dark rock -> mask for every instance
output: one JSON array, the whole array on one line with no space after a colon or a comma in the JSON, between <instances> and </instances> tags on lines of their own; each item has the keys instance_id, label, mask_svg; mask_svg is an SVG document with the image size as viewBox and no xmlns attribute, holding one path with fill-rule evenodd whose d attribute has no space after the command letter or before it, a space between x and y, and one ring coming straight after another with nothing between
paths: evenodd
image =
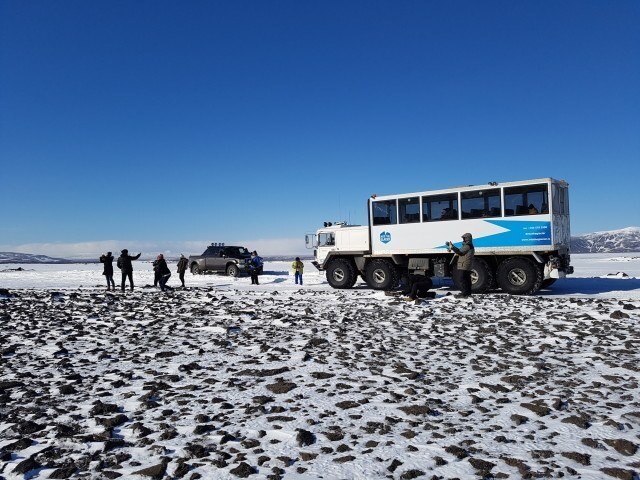
<instances>
[{"instance_id":1,"label":"dark rock","mask_svg":"<svg viewBox=\"0 0 640 480\"><path fill-rule=\"evenodd\" d=\"M337 457L339 458L334 458L333 461L337 463L345 463L350 462L356 459L356 457L352 455L347 455L349 456Z\"/></svg>"},{"instance_id":2,"label":"dark rock","mask_svg":"<svg viewBox=\"0 0 640 480\"><path fill-rule=\"evenodd\" d=\"M41 425L32 421L27 420L22 422L18 423L15 428L18 433L29 435L47 428L43 425Z\"/></svg>"},{"instance_id":3,"label":"dark rock","mask_svg":"<svg viewBox=\"0 0 640 480\"><path fill-rule=\"evenodd\" d=\"M400 479L401 480L409 480L420 477L425 475L425 472L422 471L417 469L411 469L401 474Z\"/></svg>"},{"instance_id":4,"label":"dark rock","mask_svg":"<svg viewBox=\"0 0 640 480\"><path fill-rule=\"evenodd\" d=\"M69 478L75 474L79 469L74 465L71 466L68 466L55 469L48 477L50 479L65 479Z\"/></svg>"},{"instance_id":5,"label":"dark rock","mask_svg":"<svg viewBox=\"0 0 640 480\"><path fill-rule=\"evenodd\" d=\"M638 450L638 446L632 442L625 439L614 439L616 440L605 439L604 442L613 448L619 453L626 456L630 456L634 455Z\"/></svg>"},{"instance_id":6,"label":"dark rock","mask_svg":"<svg viewBox=\"0 0 640 480\"><path fill-rule=\"evenodd\" d=\"M608 467L606 468L602 468L600 471L609 476L615 478L622 480L637 480L637 474L635 471L621 468L612 468Z\"/></svg>"},{"instance_id":7,"label":"dark rock","mask_svg":"<svg viewBox=\"0 0 640 480\"><path fill-rule=\"evenodd\" d=\"M36 461L31 457L19 462L11 473L14 474L25 474L32 470L38 469L42 467L42 465Z\"/></svg>"},{"instance_id":8,"label":"dark rock","mask_svg":"<svg viewBox=\"0 0 640 480\"><path fill-rule=\"evenodd\" d=\"M563 456L583 465L587 466L591 464L590 459L590 455L576 452L562 452L562 456Z\"/></svg>"},{"instance_id":9,"label":"dark rock","mask_svg":"<svg viewBox=\"0 0 640 480\"><path fill-rule=\"evenodd\" d=\"M551 414L551 408L542 402L538 402L534 403L521 403L521 406L530 410L535 413L539 416L545 416Z\"/></svg>"},{"instance_id":10,"label":"dark rock","mask_svg":"<svg viewBox=\"0 0 640 480\"><path fill-rule=\"evenodd\" d=\"M236 468L230 470L230 473L238 477L242 478L246 478L253 474L258 473L258 470L254 467L245 462L241 462Z\"/></svg>"},{"instance_id":11,"label":"dark rock","mask_svg":"<svg viewBox=\"0 0 640 480\"><path fill-rule=\"evenodd\" d=\"M316 441L316 436L311 432L303 429L299 429L296 438L297 443L300 447L314 444Z\"/></svg>"},{"instance_id":12,"label":"dark rock","mask_svg":"<svg viewBox=\"0 0 640 480\"><path fill-rule=\"evenodd\" d=\"M167 464L163 461L162 463L155 465L133 472L134 474L149 477L153 479L161 479L164 475L166 471Z\"/></svg>"},{"instance_id":13,"label":"dark rock","mask_svg":"<svg viewBox=\"0 0 640 480\"><path fill-rule=\"evenodd\" d=\"M119 414L115 416L108 418L95 418L96 423L104 426L107 428L111 428L119 426L130 420L125 414Z\"/></svg>"},{"instance_id":14,"label":"dark rock","mask_svg":"<svg viewBox=\"0 0 640 480\"><path fill-rule=\"evenodd\" d=\"M610 318L613 319L623 319L630 318L630 315L626 313L619 310L616 310L610 314Z\"/></svg>"},{"instance_id":15,"label":"dark rock","mask_svg":"<svg viewBox=\"0 0 640 480\"><path fill-rule=\"evenodd\" d=\"M202 435L211 432L215 430L215 426L211 424L205 424L201 425L197 425L194 429L194 434L198 435Z\"/></svg>"},{"instance_id":16,"label":"dark rock","mask_svg":"<svg viewBox=\"0 0 640 480\"><path fill-rule=\"evenodd\" d=\"M278 383L266 385L266 388L270 391L275 394L283 394L287 393L297 387L296 383L288 382L280 382Z\"/></svg>"},{"instance_id":17,"label":"dark rock","mask_svg":"<svg viewBox=\"0 0 640 480\"><path fill-rule=\"evenodd\" d=\"M567 423L575 425L579 427L579 428L588 429L591 425L591 423L585 418L586 417L573 415L569 417L562 419L562 423Z\"/></svg>"},{"instance_id":18,"label":"dark rock","mask_svg":"<svg viewBox=\"0 0 640 480\"><path fill-rule=\"evenodd\" d=\"M104 447L103 451L106 452L113 450L117 448L121 448L125 446L126 442L122 439L114 439L112 438L105 441Z\"/></svg>"},{"instance_id":19,"label":"dark rock","mask_svg":"<svg viewBox=\"0 0 640 480\"><path fill-rule=\"evenodd\" d=\"M3 380L5 381L0 381L0 391L8 390L11 389L24 386L24 383L19 381L11 380Z\"/></svg>"},{"instance_id":20,"label":"dark rock","mask_svg":"<svg viewBox=\"0 0 640 480\"><path fill-rule=\"evenodd\" d=\"M94 403L94 407L90 410L90 414L93 416L103 415L107 415L118 412L119 408L116 404L107 404L102 402L99 400Z\"/></svg>"},{"instance_id":21,"label":"dark rock","mask_svg":"<svg viewBox=\"0 0 640 480\"><path fill-rule=\"evenodd\" d=\"M33 443L33 442L30 438L24 437L19 440L15 442L9 444L4 447L6 450L13 451L20 451L30 447Z\"/></svg>"},{"instance_id":22,"label":"dark rock","mask_svg":"<svg viewBox=\"0 0 640 480\"><path fill-rule=\"evenodd\" d=\"M355 408L360 406L360 403L353 401L343 401L335 404L336 407L343 409L348 409Z\"/></svg>"},{"instance_id":23,"label":"dark rock","mask_svg":"<svg viewBox=\"0 0 640 480\"><path fill-rule=\"evenodd\" d=\"M461 459L465 458L469 456L468 452L464 449L458 446L454 445L450 445L445 448L445 451L459 459Z\"/></svg>"},{"instance_id":24,"label":"dark rock","mask_svg":"<svg viewBox=\"0 0 640 480\"><path fill-rule=\"evenodd\" d=\"M391 463L387 468L388 471L394 473L397 468L403 464L404 463L398 460L399 459L394 459Z\"/></svg>"},{"instance_id":25,"label":"dark rock","mask_svg":"<svg viewBox=\"0 0 640 480\"><path fill-rule=\"evenodd\" d=\"M60 387L59 386L59 390L60 394L65 395L69 395L77 393L77 391L73 385L64 385Z\"/></svg>"},{"instance_id":26,"label":"dark rock","mask_svg":"<svg viewBox=\"0 0 640 480\"><path fill-rule=\"evenodd\" d=\"M327 372L311 372L310 376L316 379L326 379L331 378L335 376L335 374Z\"/></svg>"},{"instance_id":27,"label":"dark rock","mask_svg":"<svg viewBox=\"0 0 640 480\"><path fill-rule=\"evenodd\" d=\"M404 406L397 408L407 414L414 415L432 415L436 412L430 407L425 405L414 405L410 406Z\"/></svg>"},{"instance_id":28,"label":"dark rock","mask_svg":"<svg viewBox=\"0 0 640 480\"><path fill-rule=\"evenodd\" d=\"M476 458L469 458L469 463L477 470L486 475L497 465L491 462Z\"/></svg>"},{"instance_id":29,"label":"dark rock","mask_svg":"<svg viewBox=\"0 0 640 480\"><path fill-rule=\"evenodd\" d=\"M517 414L513 414L510 418L516 425L521 425L529 421L528 417Z\"/></svg>"}]
</instances>

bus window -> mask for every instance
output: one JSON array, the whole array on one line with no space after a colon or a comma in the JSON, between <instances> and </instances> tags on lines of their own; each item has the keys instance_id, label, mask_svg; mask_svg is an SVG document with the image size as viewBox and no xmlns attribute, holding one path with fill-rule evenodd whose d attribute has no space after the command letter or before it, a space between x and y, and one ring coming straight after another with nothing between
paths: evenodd
<instances>
[{"instance_id":1,"label":"bus window","mask_svg":"<svg viewBox=\"0 0 640 480\"><path fill-rule=\"evenodd\" d=\"M505 188L504 191L505 216L511 216L528 215L542 213L548 213L548 207L549 203L548 194L548 189L546 184L540 184L536 185L531 185Z\"/></svg>"},{"instance_id":2,"label":"bus window","mask_svg":"<svg viewBox=\"0 0 640 480\"><path fill-rule=\"evenodd\" d=\"M501 216L501 197L499 188L478 191L462 192L462 219Z\"/></svg>"},{"instance_id":3,"label":"bus window","mask_svg":"<svg viewBox=\"0 0 640 480\"><path fill-rule=\"evenodd\" d=\"M415 223L420 221L420 210L419 197L414 197L410 198L402 198L398 200L399 213L399 217L400 223Z\"/></svg>"},{"instance_id":4,"label":"bus window","mask_svg":"<svg viewBox=\"0 0 640 480\"><path fill-rule=\"evenodd\" d=\"M458 220L458 198L457 193L452 193L450 194L446 194L422 197L423 221Z\"/></svg>"},{"instance_id":5,"label":"bus window","mask_svg":"<svg viewBox=\"0 0 640 480\"><path fill-rule=\"evenodd\" d=\"M397 224L397 215L396 200L389 200L385 201L379 201L373 202L373 225L378 225Z\"/></svg>"}]
</instances>

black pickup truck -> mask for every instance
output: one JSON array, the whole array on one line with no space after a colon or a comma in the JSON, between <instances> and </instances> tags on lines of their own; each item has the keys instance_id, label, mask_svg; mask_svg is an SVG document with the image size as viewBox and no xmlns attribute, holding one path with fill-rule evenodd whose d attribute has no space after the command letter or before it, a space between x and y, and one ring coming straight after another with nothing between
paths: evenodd
<instances>
[{"instance_id":1,"label":"black pickup truck","mask_svg":"<svg viewBox=\"0 0 640 480\"><path fill-rule=\"evenodd\" d=\"M189 269L194 274L199 274L207 272L225 273L226 275L236 277L243 273L248 273L249 269L251 254L245 247L239 246L228 246L217 244L211 244L201 256L190 256L188 260Z\"/></svg>"}]
</instances>

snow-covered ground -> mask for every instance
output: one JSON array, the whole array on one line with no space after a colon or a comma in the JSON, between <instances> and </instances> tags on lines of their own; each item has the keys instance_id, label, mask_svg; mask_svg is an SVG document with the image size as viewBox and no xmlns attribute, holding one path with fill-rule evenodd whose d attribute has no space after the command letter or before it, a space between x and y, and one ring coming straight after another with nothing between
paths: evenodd
<instances>
[{"instance_id":1,"label":"snow-covered ground","mask_svg":"<svg viewBox=\"0 0 640 480\"><path fill-rule=\"evenodd\" d=\"M572 256L572 264L576 270L574 274L555 283L551 289L541 292L542 295L565 296L587 296L597 298L610 298L614 296L622 298L640 298L640 253L634 254L578 254ZM60 289L92 289L106 284L102 275L103 264L98 263L85 264L8 264L0 265L0 288L18 289L29 288ZM186 279L187 287L231 288L243 291L248 290L270 291L274 289L282 291L296 290L290 270L290 262L279 261L265 263L265 274L261 278L259 287L252 286L249 277L231 278L220 275L204 275L194 276L187 272ZM317 271L310 263L306 261L305 288L316 290L332 290L326 281L325 274ZM134 261L134 282L140 287L153 284L153 273L150 261ZM174 265L169 264L173 272L168 285L179 286L179 280ZM119 287L120 272L116 269L114 279ZM441 286L449 287L451 282L440 282ZM444 288L440 293L446 294L449 288ZM357 284L364 289L364 284ZM15 271L19 268L24 271Z\"/></svg>"},{"instance_id":2,"label":"snow-covered ground","mask_svg":"<svg viewBox=\"0 0 640 480\"><path fill-rule=\"evenodd\" d=\"M440 282L435 299L415 305L359 285L350 291L333 290L308 262L304 287L294 286L288 262L267 262L260 286L251 286L249 278L186 275L188 289L164 293L152 288L151 264L134 261L135 292L105 293L101 264L63 265L1 265L0 285L12 295L0 295L0 478L254 478L329 479L422 478L637 478L640 471L640 254L573 255L575 274L533 297L515 297L494 293L456 301L447 282ZM178 284L176 272L168 284Z\"/></svg>"}]
</instances>

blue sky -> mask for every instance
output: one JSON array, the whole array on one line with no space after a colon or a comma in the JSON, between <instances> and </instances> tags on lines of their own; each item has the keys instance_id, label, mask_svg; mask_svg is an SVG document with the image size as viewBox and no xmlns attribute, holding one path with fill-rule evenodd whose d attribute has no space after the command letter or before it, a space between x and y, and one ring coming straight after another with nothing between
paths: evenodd
<instances>
[{"instance_id":1,"label":"blue sky","mask_svg":"<svg viewBox=\"0 0 640 480\"><path fill-rule=\"evenodd\" d=\"M372 193L387 194L550 176L567 180L571 187L572 233L577 234L639 225L640 121L640 1L268 1L63 1L0 1L0 203L2 207L0 250L21 248L68 255L69 244L98 254L106 245L201 250L205 241L244 242L271 252L304 251L303 236L326 220L366 221L366 200Z\"/></svg>"}]
</instances>

